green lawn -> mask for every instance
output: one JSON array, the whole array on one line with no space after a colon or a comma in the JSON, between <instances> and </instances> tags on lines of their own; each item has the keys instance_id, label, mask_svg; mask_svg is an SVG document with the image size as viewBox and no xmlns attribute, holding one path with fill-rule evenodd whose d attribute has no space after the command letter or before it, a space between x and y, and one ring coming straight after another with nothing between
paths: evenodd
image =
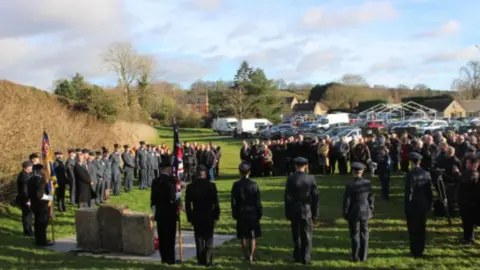
<instances>
[{"instance_id":1,"label":"green lawn","mask_svg":"<svg viewBox=\"0 0 480 270\"><path fill-rule=\"evenodd\" d=\"M428 244L426 250L427 258L416 260L408 256L408 237L402 211L403 201L402 182L400 178L393 179L391 202L376 201L376 217L371 221L369 257L368 262L356 264L349 262L350 241L346 224L341 217L341 201L344 184L348 179L337 177L317 177L320 197L320 222L315 226L312 252L313 264L311 269L480 269L478 246L466 247L459 244L458 240L462 233L459 220L454 220L454 229L449 228L445 220L428 220ZM304 266L291 264L291 240L288 223L283 216L283 193L285 178L263 178L257 180L261 188L264 211L262 222L263 237L258 241L257 260L254 265L245 264L241 259L241 250L236 240L229 242L216 249L215 260L218 269L305 269ZM0 269L165 269L162 265L103 259L46 251L34 248L32 241L21 236L20 210L4 206L0 208ZM229 208L229 194L232 183L236 178L240 141L235 141L230 138L219 138L215 134L202 130L182 130L180 135L182 140L186 140L207 143L211 141L223 148L223 159L221 165L221 178L217 183L221 203L222 215L215 232L234 234L235 227ZM149 192L136 191L116 197L111 202L126 204L133 210L149 212ZM55 222L56 238L74 234L74 209L70 208L67 213L57 215ZM172 138L170 130L160 129L159 133L160 137L157 142L171 143ZM196 269L194 260L190 260L182 265L172 268ZM379 194L378 181L374 181L376 194Z\"/></svg>"}]
</instances>

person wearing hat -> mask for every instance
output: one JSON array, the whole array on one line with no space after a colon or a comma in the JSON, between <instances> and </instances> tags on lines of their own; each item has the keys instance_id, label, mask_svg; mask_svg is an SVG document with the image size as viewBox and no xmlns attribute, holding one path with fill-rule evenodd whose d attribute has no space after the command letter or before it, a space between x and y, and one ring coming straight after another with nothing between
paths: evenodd
<instances>
[{"instance_id":1,"label":"person wearing hat","mask_svg":"<svg viewBox=\"0 0 480 270\"><path fill-rule=\"evenodd\" d=\"M120 194L121 184L121 172L122 174L121 165L121 156L122 154L120 150L120 146L118 144L114 144L114 150L112 154L111 152L109 159L111 162L111 169L112 173L111 178L111 190L113 195L116 196Z\"/></svg>"},{"instance_id":2,"label":"person wearing hat","mask_svg":"<svg viewBox=\"0 0 480 270\"><path fill-rule=\"evenodd\" d=\"M111 191L114 184L112 182L112 159L110 159L110 151L106 148L104 148L103 151L102 160L104 167L103 175L104 187L104 193L105 201L109 201Z\"/></svg>"},{"instance_id":3,"label":"person wearing hat","mask_svg":"<svg viewBox=\"0 0 480 270\"><path fill-rule=\"evenodd\" d=\"M67 169L65 164L63 160L63 154L61 151L57 151L56 153L55 151L55 157L54 168L58 186L55 193L56 197L56 200L59 212L66 212L65 197L66 187L68 183L67 174Z\"/></svg>"},{"instance_id":4,"label":"person wearing hat","mask_svg":"<svg viewBox=\"0 0 480 270\"><path fill-rule=\"evenodd\" d=\"M363 173L367 166L360 162L353 162L351 165L352 173L354 180L346 184L343 199L343 216L346 221L348 221L351 240L352 257L352 261L366 261L368 250L368 241L369 237L368 220L373 217L374 207L374 198L371 181L366 179L362 178Z\"/></svg>"},{"instance_id":5,"label":"person wearing hat","mask_svg":"<svg viewBox=\"0 0 480 270\"><path fill-rule=\"evenodd\" d=\"M130 192L133 186L134 172L136 165L135 158L133 154L130 150L130 146L128 145L124 145L124 150L121 156L123 163L124 181L125 181L124 185L124 189L126 193Z\"/></svg>"},{"instance_id":6,"label":"person wearing hat","mask_svg":"<svg viewBox=\"0 0 480 270\"><path fill-rule=\"evenodd\" d=\"M306 171L308 164L308 160L302 157L298 157L293 160L295 166L296 172L288 177L286 182L284 202L286 218L291 222L291 232L294 244L294 251L293 253L294 261L300 263L307 265L311 263L312 237L312 232L313 222L316 218L318 214L318 191L314 175L307 175Z\"/></svg>"},{"instance_id":7,"label":"person wearing hat","mask_svg":"<svg viewBox=\"0 0 480 270\"><path fill-rule=\"evenodd\" d=\"M233 184L231 194L231 205L232 217L237 221L236 230L237 238L241 241L241 245L243 250L245 259L250 262L253 262L256 244L256 238L261 237L260 219L262 218L263 210L260 198L260 190L256 182L249 179L250 169L250 165L246 163L241 163L239 166L239 170L241 178Z\"/></svg>"},{"instance_id":8,"label":"person wearing hat","mask_svg":"<svg viewBox=\"0 0 480 270\"><path fill-rule=\"evenodd\" d=\"M31 203L31 208L33 212L34 216L34 229L35 239L36 245L40 247L50 246L53 244L47 241L47 235L46 233L50 214L49 211L49 202L53 197L48 195L48 189L44 174L43 165L39 164L34 164L32 170L33 168L33 173L31 177L28 181L28 191L29 199Z\"/></svg>"},{"instance_id":9,"label":"person wearing hat","mask_svg":"<svg viewBox=\"0 0 480 270\"><path fill-rule=\"evenodd\" d=\"M136 158L136 166L139 170L139 177L140 187L139 185L140 190L143 190L147 188L149 179L148 169L149 165L149 159L148 155L144 141L140 141L140 146L136 153L135 160Z\"/></svg>"},{"instance_id":10,"label":"person wearing hat","mask_svg":"<svg viewBox=\"0 0 480 270\"><path fill-rule=\"evenodd\" d=\"M77 159L76 158L76 154L77 156L75 149L69 149L68 152L69 157L65 163L67 180L69 187L70 200L70 204L74 205L76 202L77 193L76 187L76 183L74 175L74 167Z\"/></svg>"},{"instance_id":11,"label":"person wearing hat","mask_svg":"<svg viewBox=\"0 0 480 270\"><path fill-rule=\"evenodd\" d=\"M194 234L196 246L197 261L199 265L211 266L213 262L213 238L215 222L220 218L220 209L217 189L215 184L209 181L208 176L209 171L207 167L201 164L198 169L197 179L186 187L185 204L185 208L188 222L191 223L194 229Z\"/></svg>"},{"instance_id":12,"label":"person wearing hat","mask_svg":"<svg viewBox=\"0 0 480 270\"><path fill-rule=\"evenodd\" d=\"M82 155L83 153L82 154L82 149L81 148L77 148L75 149L76 157L75 155L76 159L77 160L78 160L78 156Z\"/></svg>"},{"instance_id":13,"label":"person wearing hat","mask_svg":"<svg viewBox=\"0 0 480 270\"><path fill-rule=\"evenodd\" d=\"M422 155L413 151L409 156L412 169L407 173L405 181L405 193L404 197L405 203L405 211L410 243L410 253L415 258L423 256L426 238L426 229L427 213L431 210L433 197L432 188L432 183L430 173L424 170L420 166Z\"/></svg>"},{"instance_id":14,"label":"person wearing hat","mask_svg":"<svg viewBox=\"0 0 480 270\"><path fill-rule=\"evenodd\" d=\"M96 200L94 204L99 205L105 201L105 194L106 180L104 177L106 165L102 159L102 151L95 151L95 158L92 163L93 166L97 168L95 169L96 173L96 176L97 180L95 189L96 195Z\"/></svg>"},{"instance_id":15,"label":"person wearing hat","mask_svg":"<svg viewBox=\"0 0 480 270\"><path fill-rule=\"evenodd\" d=\"M474 231L475 225L478 221L478 202L480 197L479 190L479 174L478 170L479 166L479 161L477 157L472 155L465 159L465 169L460 179L459 188L459 195L458 193L459 201L460 213L462 221L463 235L464 244L474 244Z\"/></svg>"},{"instance_id":16,"label":"person wearing hat","mask_svg":"<svg viewBox=\"0 0 480 270\"><path fill-rule=\"evenodd\" d=\"M154 215L154 219L157 223L157 229L159 244L159 250L162 263L171 264L175 264L176 223L178 219L178 196L176 188L176 180L171 174L170 162L167 160L162 160L160 167L160 176L152 181L151 196L151 201L150 205Z\"/></svg>"},{"instance_id":17,"label":"person wearing hat","mask_svg":"<svg viewBox=\"0 0 480 270\"><path fill-rule=\"evenodd\" d=\"M32 168L33 164L29 161L22 162L22 170L17 177L17 195L15 201L20 208L22 212L22 218L23 232L24 236L30 237L33 236L32 223L32 219L33 215L32 211L30 207L30 202L28 194L28 182L32 174Z\"/></svg>"}]
</instances>

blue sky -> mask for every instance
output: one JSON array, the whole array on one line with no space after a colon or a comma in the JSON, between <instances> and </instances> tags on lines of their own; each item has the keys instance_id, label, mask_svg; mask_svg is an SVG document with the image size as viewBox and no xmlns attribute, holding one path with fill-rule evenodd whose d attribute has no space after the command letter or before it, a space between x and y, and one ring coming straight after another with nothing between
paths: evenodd
<instances>
[{"instance_id":1,"label":"blue sky","mask_svg":"<svg viewBox=\"0 0 480 270\"><path fill-rule=\"evenodd\" d=\"M362 74L371 85L378 84L393 86L400 84L413 85L422 82L435 89L449 89L453 80L458 77L459 68L471 60L480 60L480 51L474 46L480 42L478 14L480 1L468 0L374 0L368 1L354 0L318 1L310 0L139 0L44 0L40 1L19 0L0 2L0 77L50 90L54 80L80 72L92 81L107 84L115 84L115 75L110 72L102 60L102 55L111 43L120 41L132 43L138 52L155 57L157 64L155 78L187 86L196 80L231 80L241 61L246 60L254 66L263 68L270 78L294 82L324 83L337 80L345 73Z\"/></svg>"}]
</instances>

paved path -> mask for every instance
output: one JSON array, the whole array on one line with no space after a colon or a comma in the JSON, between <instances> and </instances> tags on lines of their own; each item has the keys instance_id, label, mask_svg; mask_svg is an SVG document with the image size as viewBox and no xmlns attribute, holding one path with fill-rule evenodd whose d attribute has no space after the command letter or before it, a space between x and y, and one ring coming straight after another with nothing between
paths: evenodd
<instances>
[{"instance_id":1,"label":"paved path","mask_svg":"<svg viewBox=\"0 0 480 270\"><path fill-rule=\"evenodd\" d=\"M124 254L114 253L108 253L96 254L85 252L79 252L78 255L85 255L97 257L103 257L113 259L138 260L139 261L153 261L160 262L160 256L158 251L153 254L149 256L140 256ZM195 242L193 232L189 231L182 231L183 261L188 260L196 256L195 246ZM81 251L77 248L76 241L76 235L57 240L54 246L48 248L59 252L70 252ZM214 235L214 247L218 246L234 238L236 236L230 235ZM178 242L176 248L176 255L178 260L179 255Z\"/></svg>"}]
</instances>

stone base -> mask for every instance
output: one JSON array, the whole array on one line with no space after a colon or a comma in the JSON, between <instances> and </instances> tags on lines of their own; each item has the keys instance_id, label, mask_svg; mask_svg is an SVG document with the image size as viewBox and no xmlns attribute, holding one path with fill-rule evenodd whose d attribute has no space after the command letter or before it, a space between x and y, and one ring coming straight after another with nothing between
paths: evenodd
<instances>
[{"instance_id":1,"label":"stone base","mask_svg":"<svg viewBox=\"0 0 480 270\"><path fill-rule=\"evenodd\" d=\"M101 205L98 209L98 218L100 229L102 248L109 251L114 252L122 252L122 226L121 228L122 220L122 216L127 212L127 208L123 206L110 205Z\"/></svg>"},{"instance_id":2,"label":"stone base","mask_svg":"<svg viewBox=\"0 0 480 270\"><path fill-rule=\"evenodd\" d=\"M148 256L155 252L154 241L154 229L151 215L143 213L133 212L131 213L127 213L123 215L121 223L122 233L122 238L123 253L144 256Z\"/></svg>"},{"instance_id":3,"label":"stone base","mask_svg":"<svg viewBox=\"0 0 480 270\"><path fill-rule=\"evenodd\" d=\"M78 247L83 249L90 250L100 250L102 247L98 217L97 212L99 211L95 208L83 208L77 210L76 215L76 229L77 233L76 238Z\"/></svg>"}]
</instances>

